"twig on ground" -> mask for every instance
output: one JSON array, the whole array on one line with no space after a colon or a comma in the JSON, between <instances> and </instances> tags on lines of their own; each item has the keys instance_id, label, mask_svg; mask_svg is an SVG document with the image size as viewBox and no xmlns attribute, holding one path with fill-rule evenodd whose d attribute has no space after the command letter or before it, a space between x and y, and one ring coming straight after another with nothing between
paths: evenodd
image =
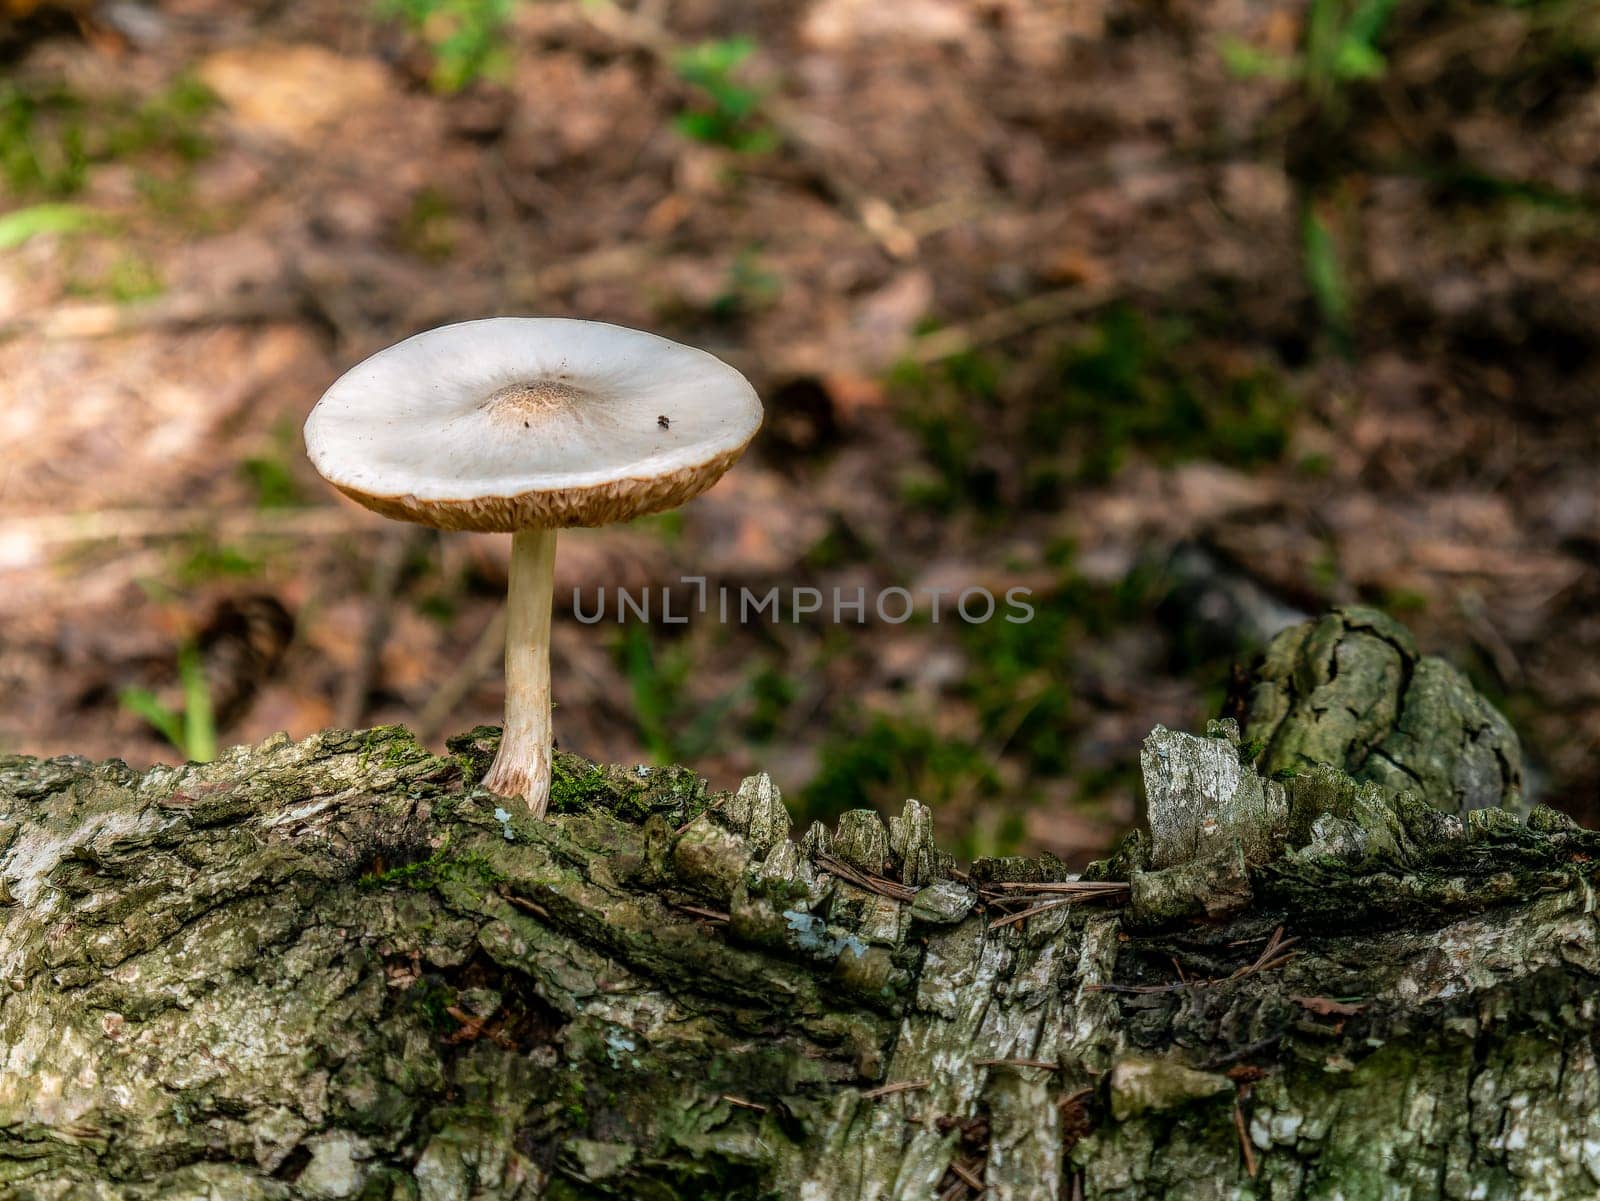
<instances>
[{"instance_id":1,"label":"twig on ground","mask_svg":"<svg viewBox=\"0 0 1600 1201\"><path fill-rule=\"evenodd\" d=\"M1216 982L1209 980L1178 982L1160 985L1122 985L1098 983L1090 983L1083 986L1085 991L1118 993L1130 995L1151 995L1177 991L1183 988L1193 986L1205 986Z\"/></svg>"},{"instance_id":2,"label":"twig on ground","mask_svg":"<svg viewBox=\"0 0 1600 1201\"><path fill-rule=\"evenodd\" d=\"M365 714L370 693L377 675L383 648L392 626L393 608L406 561L425 535L422 527L407 525L385 532L373 568L369 587L365 630L356 668L346 676L335 709L335 723L342 728L354 729L359 727Z\"/></svg>"},{"instance_id":3,"label":"twig on ground","mask_svg":"<svg viewBox=\"0 0 1600 1201\"><path fill-rule=\"evenodd\" d=\"M1053 1071L1060 1070L1060 1065L1057 1061L1029 1058L986 1058L972 1061L975 1066L1008 1066L1026 1068L1037 1068Z\"/></svg>"},{"instance_id":4,"label":"twig on ground","mask_svg":"<svg viewBox=\"0 0 1600 1201\"><path fill-rule=\"evenodd\" d=\"M1057 1103L1058 1108L1067 1109L1079 1104L1094 1093L1094 1087L1083 1087L1061 1097Z\"/></svg>"},{"instance_id":5,"label":"twig on ground","mask_svg":"<svg viewBox=\"0 0 1600 1201\"><path fill-rule=\"evenodd\" d=\"M915 898L917 889L876 874L861 871L844 861L830 854L818 854L816 863L832 874L868 891L884 896L902 903L908 903Z\"/></svg>"},{"instance_id":6,"label":"twig on ground","mask_svg":"<svg viewBox=\"0 0 1600 1201\"><path fill-rule=\"evenodd\" d=\"M986 1191L987 1187L980 1176L975 1173L971 1167L962 1163L958 1160L952 1160L950 1164L950 1170L971 1189L980 1194Z\"/></svg>"},{"instance_id":7,"label":"twig on ground","mask_svg":"<svg viewBox=\"0 0 1600 1201\"><path fill-rule=\"evenodd\" d=\"M979 886L980 893L1060 893L1073 895L1112 894L1128 893L1130 886L1127 882L1115 881L1073 881L1020 882L998 882L986 883Z\"/></svg>"},{"instance_id":8,"label":"twig on ground","mask_svg":"<svg viewBox=\"0 0 1600 1201\"><path fill-rule=\"evenodd\" d=\"M705 907L689 904L674 903L674 908L717 924L724 924L730 921L730 915L726 913Z\"/></svg>"},{"instance_id":9,"label":"twig on ground","mask_svg":"<svg viewBox=\"0 0 1600 1201\"><path fill-rule=\"evenodd\" d=\"M989 924L990 931L1012 925L1020 924L1030 917L1055 909L1072 905L1080 898L1073 897L1064 897L1047 901L993 920Z\"/></svg>"},{"instance_id":10,"label":"twig on ground","mask_svg":"<svg viewBox=\"0 0 1600 1201\"><path fill-rule=\"evenodd\" d=\"M375 527L380 518L354 506L321 505L280 509L221 509L199 506L170 509L110 509L12 518L0 523L0 563L16 556L13 547L31 549L98 541L124 541L204 535L227 541L259 537L294 537L334 536Z\"/></svg>"},{"instance_id":11,"label":"twig on ground","mask_svg":"<svg viewBox=\"0 0 1600 1201\"><path fill-rule=\"evenodd\" d=\"M1284 1034L1280 1033L1236 1049L1200 1065L1201 1071L1214 1071L1251 1057L1270 1049L1282 1041Z\"/></svg>"},{"instance_id":12,"label":"twig on ground","mask_svg":"<svg viewBox=\"0 0 1600 1201\"><path fill-rule=\"evenodd\" d=\"M476 1016L455 1005L446 1007L446 1013L459 1024L459 1028L443 1040L448 1044L474 1041L485 1036L503 1049L516 1049L516 1042L502 1030L488 1028L489 1018Z\"/></svg>"},{"instance_id":13,"label":"twig on ground","mask_svg":"<svg viewBox=\"0 0 1600 1201\"><path fill-rule=\"evenodd\" d=\"M1258 1166L1253 1149L1251 1145L1242 1111L1236 1100L1233 1110L1234 1121L1238 1135L1243 1159L1248 1176L1253 1179L1257 1176Z\"/></svg>"},{"instance_id":14,"label":"twig on ground","mask_svg":"<svg viewBox=\"0 0 1600 1201\"><path fill-rule=\"evenodd\" d=\"M1118 882L1087 882L1070 881L1025 885L980 885L979 894L987 903L999 906L1025 903L1028 907L992 920L988 928L992 930L1023 922L1028 918L1053 909L1093 899L1107 899L1126 896L1130 885ZM1026 887L1025 895L993 891Z\"/></svg>"},{"instance_id":15,"label":"twig on ground","mask_svg":"<svg viewBox=\"0 0 1600 1201\"><path fill-rule=\"evenodd\" d=\"M535 902L510 892L501 891L500 895L514 906L533 913L542 918L549 919L550 915L547 909Z\"/></svg>"},{"instance_id":16,"label":"twig on ground","mask_svg":"<svg viewBox=\"0 0 1600 1201\"><path fill-rule=\"evenodd\" d=\"M723 1094L721 1099L734 1106L762 1113L768 1112L770 1107L764 1104L754 1102L728 1094Z\"/></svg>"},{"instance_id":17,"label":"twig on ground","mask_svg":"<svg viewBox=\"0 0 1600 1201\"><path fill-rule=\"evenodd\" d=\"M501 657L505 642L506 606L497 606L494 614L455 671L442 682L424 706L417 721L416 730L418 739L425 743L437 738L461 703L492 670Z\"/></svg>"},{"instance_id":18,"label":"twig on ground","mask_svg":"<svg viewBox=\"0 0 1600 1201\"><path fill-rule=\"evenodd\" d=\"M914 363L927 364L962 354L981 345L1003 340L1034 328L1087 312L1105 304L1114 297L1110 289L1078 286L1037 294L1008 307L991 311L969 322L948 326L925 335L911 344L905 358Z\"/></svg>"},{"instance_id":19,"label":"twig on ground","mask_svg":"<svg viewBox=\"0 0 1600 1201\"><path fill-rule=\"evenodd\" d=\"M1213 979L1184 979L1179 968L1180 980L1160 985L1123 985L1092 983L1084 985L1085 991L1099 991L1138 995L1150 995L1176 991L1189 987L1210 987L1222 983L1240 980L1252 975L1282 967L1295 957L1296 952L1288 949L1298 941L1297 937L1283 938L1283 927L1279 925L1256 960L1225 977Z\"/></svg>"},{"instance_id":20,"label":"twig on ground","mask_svg":"<svg viewBox=\"0 0 1600 1201\"><path fill-rule=\"evenodd\" d=\"M154 329L165 330L219 325L298 320L305 316L304 298L289 290L229 298L195 294L174 294L135 304L88 302L61 305L41 313L22 316L0 325L0 340L31 334L50 340L106 338Z\"/></svg>"},{"instance_id":21,"label":"twig on ground","mask_svg":"<svg viewBox=\"0 0 1600 1201\"><path fill-rule=\"evenodd\" d=\"M1298 942L1298 938L1283 938L1283 928L1280 924L1274 931L1267 944L1255 962L1235 972L1226 979L1240 979L1259 972L1270 970L1283 966L1295 955L1286 949Z\"/></svg>"},{"instance_id":22,"label":"twig on ground","mask_svg":"<svg viewBox=\"0 0 1600 1201\"><path fill-rule=\"evenodd\" d=\"M860 1095L862 1100L873 1099L901 1093L926 1089L931 1085L929 1080L914 1080L897 1082L888 1084L864 1091Z\"/></svg>"}]
</instances>

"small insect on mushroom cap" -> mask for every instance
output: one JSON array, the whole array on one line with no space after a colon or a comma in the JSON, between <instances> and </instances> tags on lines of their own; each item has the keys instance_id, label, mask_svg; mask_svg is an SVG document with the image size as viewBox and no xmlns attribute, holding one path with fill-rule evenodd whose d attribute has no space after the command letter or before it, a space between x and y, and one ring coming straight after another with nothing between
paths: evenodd
<instances>
[{"instance_id":1,"label":"small insect on mushroom cap","mask_svg":"<svg viewBox=\"0 0 1600 1201\"><path fill-rule=\"evenodd\" d=\"M665 415L659 415L657 419L658 425L661 429L666 429L670 428L670 419Z\"/></svg>"}]
</instances>

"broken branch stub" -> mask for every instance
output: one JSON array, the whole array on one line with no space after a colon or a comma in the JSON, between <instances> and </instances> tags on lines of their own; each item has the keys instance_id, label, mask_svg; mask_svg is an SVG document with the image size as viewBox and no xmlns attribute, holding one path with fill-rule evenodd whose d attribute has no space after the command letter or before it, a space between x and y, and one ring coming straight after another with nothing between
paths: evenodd
<instances>
[{"instance_id":1,"label":"broken branch stub","mask_svg":"<svg viewBox=\"0 0 1600 1201\"><path fill-rule=\"evenodd\" d=\"M1259 863L1271 857L1283 840L1287 816L1286 789L1277 782L1263 779L1241 762L1237 746L1225 738L1202 738L1157 726L1144 742L1141 757L1150 832L1150 866L1166 868L1226 851L1237 841L1247 859Z\"/></svg>"},{"instance_id":2,"label":"broken branch stub","mask_svg":"<svg viewBox=\"0 0 1600 1201\"><path fill-rule=\"evenodd\" d=\"M1453 666L1439 657L1421 655L1406 627L1374 609L1347 606L1282 632L1273 640L1255 669L1243 734L1262 775L1302 772L1322 763L1393 792L1409 791L1452 814L1487 807L1519 808L1523 805L1522 752L1517 735L1503 715Z\"/></svg>"}]
</instances>

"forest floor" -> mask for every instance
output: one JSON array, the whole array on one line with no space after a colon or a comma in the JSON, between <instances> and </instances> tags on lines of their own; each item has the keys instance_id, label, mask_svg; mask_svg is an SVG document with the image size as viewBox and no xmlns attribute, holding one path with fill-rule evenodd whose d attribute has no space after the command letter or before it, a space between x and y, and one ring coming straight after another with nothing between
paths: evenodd
<instances>
[{"instance_id":1,"label":"forest floor","mask_svg":"<svg viewBox=\"0 0 1600 1201\"><path fill-rule=\"evenodd\" d=\"M1583 2L1128 0L638 0L395 0L385 5L168 0L48 8L0 30L0 749L164 760L204 742L207 703L223 744L341 724L407 722L429 739L498 717L502 694L493 643L508 550L504 537L408 532L335 499L305 463L298 428L324 387L363 355L431 324L500 312L578 315L645 327L719 352L752 376L769 407L763 435L721 485L677 514L563 537L554 653L559 741L599 760L683 760L724 786L759 766L813 814L916 796L933 805L964 853L1045 848L1080 862L1136 817L1138 742L1156 721L1191 729L1220 706L1230 667L1294 615L1357 600L1386 607L1468 672L1523 732L1538 799L1600 821L1600 12ZM580 623L570 616L571 588L674 586L687 574L729 588L911 589L925 604L912 622ZM932 620L927 589L1032 588L1033 622Z\"/></svg>"}]
</instances>

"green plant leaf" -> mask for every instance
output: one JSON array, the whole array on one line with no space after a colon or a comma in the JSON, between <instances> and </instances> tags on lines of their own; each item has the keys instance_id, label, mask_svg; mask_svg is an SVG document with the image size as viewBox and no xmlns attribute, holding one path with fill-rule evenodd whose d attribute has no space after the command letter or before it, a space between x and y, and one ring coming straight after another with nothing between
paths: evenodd
<instances>
[{"instance_id":1,"label":"green plant leaf","mask_svg":"<svg viewBox=\"0 0 1600 1201\"><path fill-rule=\"evenodd\" d=\"M43 234L73 232L91 227L100 219L92 210L80 205L57 203L45 203L18 209L0 216L0 251L14 249Z\"/></svg>"},{"instance_id":2,"label":"green plant leaf","mask_svg":"<svg viewBox=\"0 0 1600 1201\"><path fill-rule=\"evenodd\" d=\"M1333 66L1334 74L1341 80L1379 79L1387 69L1387 61L1375 48L1364 42L1347 38L1341 42L1336 53Z\"/></svg>"},{"instance_id":3,"label":"green plant leaf","mask_svg":"<svg viewBox=\"0 0 1600 1201\"><path fill-rule=\"evenodd\" d=\"M676 57L676 69L684 80L704 86L715 86L725 83L729 74L752 54L757 46L755 40L747 35L730 38L705 41L683 51Z\"/></svg>"},{"instance_id":4,"label":"green plant leaf","mask_svg":"<svg viewBox=\"0 0 1600 1201\"><path fill-rule=\"evenodd\" d=\"M1281 80L1293 79L1301 73L1302 66L1298 59L1261 49L1239 38L1230 37L1220 40L1218 51L1229 73L1240 79L1265 78Z\"/></svg>"},{"instance_id":5,"label":"green plant leaf","mask_svg":"<svg viewBox=\"0 0 1600 1201\"><path fill-rule=\"evenodd\" d=\"M154 694L143 688L129 687L119 692L119 702L124 709L145 721L182 753L184 749L184 737L183 718L162 704Z\"/></svg>"},{"instance_id":6,"label":"green plant leaf","mask_svg":"<svg viewBox=\"0 0 1600 1201\"><path fill-rule=\"evenodd\" d=\"M763 91L741 84L734 74L756 49L756 41L746 36L702 42L679 53L673 63L679 78L700 93L695 105L674 117L675 127L686 136L707 144L725 146L744 154L763 153L776 145L777 135L760 121L760 110L764 97Z\"/></svg>"},{"instance_id":7,"label":"green plant leaf","mask_svg":"<svg viewBox=\"0 0 1600 1201\"><path fill-rule=\"evenodd\" d=\"M399 17L412 27L428 44L434 63L431 81L437 91L448 93L461 90L481 78L501 73L507 64L505 29L513 13L515 0L377 0L377 10L380 16Z\"/></svg>"},{"instance_id":8,"label":"green plant leaf","mask_svg":"<svg viewBox=\"0 0 1600 1201\"><path fill-rule=\"evenodd\" d=\"M1395 0L1360 0L1344 26L1343 41L1362 46L1377 57L1377 45L1384 33L1395 6Z\"/></svg>"},{"instance_id":9,"label":"green plant leaf","mask_svg":"<svg viewBox=\"0 0 1600 1201\"><path fill-rule=\"evenodd\" d=\"M1337 336L1342 339L1348 334L1349 298L1336 241L1328 225L1320 218L1311 205L1307 203L1302 214L1302 253L1307 284L1324 319Z\"/></svg>"},{"instance_id":10,"label":"green plant leaf","mask_svg":"<svg viewBox=\"0 0 1600 1201\"><path fill-rule=\"evenodd\" d=\"M118 694L121 706L150 725L191 762L208 762L216 757L216 734L212 700L200 652L193 644L185 644L178 654L178 671L184 699L184 707L181 713L168 708L151 691L136 687L125 688Z\"/></svg>"},{"instance_id":11,"label":"green plant leaf","mask_svg":"<svg viewBox=\"0 0 1600 1201\"><path fill-rule=\"evenodd\" d=\"M183 750L189 761L208 762L216 757L216 731L210 690L202 659L197 647L187 643L179 652L178 667L185 700L183 719Z\"/></svg>"}]
</instances>

